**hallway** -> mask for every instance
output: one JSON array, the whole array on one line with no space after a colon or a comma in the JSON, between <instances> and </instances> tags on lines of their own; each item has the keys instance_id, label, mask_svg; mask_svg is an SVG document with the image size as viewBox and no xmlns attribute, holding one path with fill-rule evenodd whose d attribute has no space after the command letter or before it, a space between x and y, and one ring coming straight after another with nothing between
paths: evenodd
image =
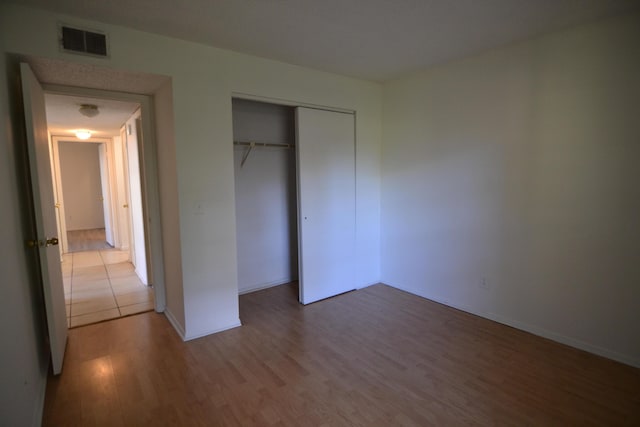
<instances>
[{"instance_id":1,"label":"hallway","mask_svg":"<svg viewBox=\"0 0 640 427\"><path fill-rule=\"evenodd\" d=\"M134 266L128 261L128 253L112 249L80 252L64 254L62 264L66 309L68 325L71 328L152 310L154 306L152 288L144 285L137 276L134 270Z\"/></svg>"}]
</instances>

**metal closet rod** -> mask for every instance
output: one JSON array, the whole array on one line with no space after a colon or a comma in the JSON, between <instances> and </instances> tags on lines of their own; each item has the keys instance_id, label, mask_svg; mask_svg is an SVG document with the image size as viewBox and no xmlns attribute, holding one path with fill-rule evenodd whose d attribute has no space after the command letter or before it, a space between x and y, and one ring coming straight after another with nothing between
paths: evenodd
<instances>
[{"instance_id":1,"label":"metal closet rod","mask_svg":"<svg viewBox=\"0 0 640 427\"><path fill-rule=\"evenodd\" d=\"M233 141L234 145L248 146L253 147L267 147L288 148L293 148L296 146L293 144L289 144L267 143L255 142L243 141Z\"/></svg>"},{"instance_id":2,"label":"metal closet rod","mask_svg":"<svg viewBox=\"0 0 640 427\"><path fill-rule=\"evenodd\" d=\"M238 141L234 141L234 145L239 145L248 146L249 148L244 154L241 163L240 167L243 167L253 148L257 146L265 147L290 148L296 147L292 144L286 144L264 143L250 142Z\"/></svg>"}]
</instances>

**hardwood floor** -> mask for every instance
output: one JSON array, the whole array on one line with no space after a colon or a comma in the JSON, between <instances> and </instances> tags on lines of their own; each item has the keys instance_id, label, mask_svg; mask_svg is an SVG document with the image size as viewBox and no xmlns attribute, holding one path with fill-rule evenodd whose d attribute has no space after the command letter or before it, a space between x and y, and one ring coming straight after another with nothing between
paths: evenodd
<instances>
[{"instance_id":1,"label":"hardwood floor","mask_svg":"<svg viewBox=\"0 0 640 427\"><path fill-rule=\"evenodd\" d=\"M91 251L111 249L113 247L107 243L106 239L105 228L95 229L79 230L67 231L68 247L69 253L85 251Z\"/></svg>"},{"instance_id":2,"label":"hardwood floor","mask_svg":"<svg viewBox=\"0 0 640 427\"><path fill-rule=\"evenodd\" d=\"M375 426L526 425L537 426L640 425L640 370L543 339L382 285L373 286L304 307L296 302L294 283L240 296L242 327L183 343L162 314L148 313L71 330L62 376L49 379L43 424L54 426L80 425L281 426Z\"/></svg>"}]
</instances>

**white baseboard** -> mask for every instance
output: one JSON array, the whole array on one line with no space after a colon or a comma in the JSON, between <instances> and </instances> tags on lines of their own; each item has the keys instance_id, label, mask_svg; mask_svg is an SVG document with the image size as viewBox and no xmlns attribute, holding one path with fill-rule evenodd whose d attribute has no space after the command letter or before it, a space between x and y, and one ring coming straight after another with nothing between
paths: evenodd
<instances>
[{"instance_id":1,"label":"white baseboard","mask_svg":"<svg viewBox=\"0 0 640 427\"><path fill-rule=\"evenodd\" d=\"M582 350L635 367L640 368L640 359L629 356L564 335L536 326L505 317L496 313L480 311L467 306L451 302L447 300L422 293L418 293L403 287L390 284L384 283L392 287L435 302L478 316L548 339L563 344Z\"/></svg>"},{"instance_id":2,"label":"white baseboard","mask_svg":"<svg viewBox=\"0 0 640 427\"><path fill-rule=\"evenodd\" d=\"M240 321L238 318L238 321L234 323L224 327L217 329L194 335L185 336L183 339L184 341L188 341L203 337L209 335L221 332L238 327L242 326Z\"/></svg>"},{"instance_id":3,"label":"white baseboard","mask_svg":"<svg viewBox=\"0 0 640 427\"><path fill-rule=\"evenodd\" d=\"M182 325L177 321L175 317L172 313L168 308L165 308L164 313L163 311L164 314L178 334L183 341L186 341L185 336L185 331Z\"/></svg>"},{"instance_id":4,"label":"white baseboard","mask_svg":"<svg viewBox=\"0 0 640 427\"><path fill-rule=\"evenodd\" d=\"M289 278L287 279L283 279L271 282L256 285L249 288L246 288L239 291L239 295L247 294L250 293L266 289L288 283L299 279L295 279ZM355 290L359 289L363 289L381 283L380 281L374 281L376 282L367 283L360 285L356 286Z\"/></svg>"},{"instance_id":5,"label":"white baseboard","mask_svg":"<svg viewBox=\"0 0 640 427\"><path fill-rule=\"evenodd\" d=\"M375 282L367 283L362 285L358 285L356 288L357 290L366 288L374 285L381 284L383 283L379 281L377 281Z\"/></svg>"},{"instance_id":6,"label":"white baseboard","mask_svg":"<svg viewBox=\"0 0 640 427\"><path fill-rule=\"evenodd\" d=\"M145 286L148 286L148 280L144 281L141 278L142 276L139 271L138 268L135 268L134 271L138 277Z\"/></svg>"},{"instance_id":7,"label":"white baseboard","mask_svg":"<svg viewBox=\"0 0 640 427\"><path fill-rule=\"evenodd\" d=\"M266 289L284 284L294 281L299 279L287 278L281 279L265 283L255 284L243 289L239 290L239 295L247 294L250 293Z\"/></svg>"}]
</instances>

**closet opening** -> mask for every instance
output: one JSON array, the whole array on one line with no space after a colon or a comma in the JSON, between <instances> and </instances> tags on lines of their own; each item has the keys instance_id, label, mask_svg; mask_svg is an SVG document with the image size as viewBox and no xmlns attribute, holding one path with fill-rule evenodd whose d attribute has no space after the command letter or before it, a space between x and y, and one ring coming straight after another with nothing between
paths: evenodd
<instances>
[{"instance_id":1,"label":"closet opening","mask_svg":"<svg viewBox=\"0 0 640 427\"><path fill-rule=\"evenodd\" d=\"M233 127L238 279L239 295L281 285L290 288L291 300L299 301L298 274L299 253L298 242L298 219L296 153L296 113L294 107L234 98L232 102Z\"/></svg>"}]
</instances>

